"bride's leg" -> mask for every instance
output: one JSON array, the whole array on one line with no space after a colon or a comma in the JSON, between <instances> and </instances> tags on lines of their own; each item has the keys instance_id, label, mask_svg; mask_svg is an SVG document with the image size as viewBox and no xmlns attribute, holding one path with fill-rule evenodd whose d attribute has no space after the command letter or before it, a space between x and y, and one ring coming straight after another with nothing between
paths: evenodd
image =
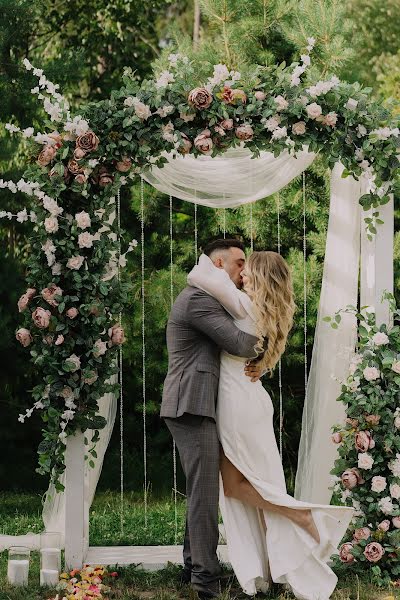
<instances>
[{"instance_id":1,"label":"bride's leg","mask_svg":"<svg viewBox=\"0 0 400 600\"><path fill-rule=\"evenodd\" d=\"M304 529L319 543L320 540L317 528L312 517L311 510L294 509L273 504L264 499L243 475L227 458L221 447L220 454L220 467L223 483L224 492L225 496L235 498L256 508L262 509L277 513L290 519Z\"/></svg>"}]
</instances>

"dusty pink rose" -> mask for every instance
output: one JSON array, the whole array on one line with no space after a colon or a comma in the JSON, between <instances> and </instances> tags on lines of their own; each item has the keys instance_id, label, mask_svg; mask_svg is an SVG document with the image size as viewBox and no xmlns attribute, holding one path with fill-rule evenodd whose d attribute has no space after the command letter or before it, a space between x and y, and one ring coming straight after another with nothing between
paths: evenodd
<instances>
[{"instance_id":1,"label":"dusty pink rose","mask_svg":"<svg viewBox=\"0 0 400 600\"><path fill-rule=\"evenodd\" d=\"M70 307L66 312L67 317L71 319L74 319L78 314L78 310L74 307Z\"/></svg>"},{"instance_id":2,"label":"dusty pink rose","mask_svg":"<svg viewBox=\"0 0 400 600\"><path fill-rule=\"evenodd\" d=\"M379 523L378 528L381 531L386 532L389 530L390 526L390 521L387 519L386 519Z\"/></svg>"},{"instance_id":3,"label":"dusty pink rose","mask_svg":"<svg viewBox=\"0 0 400 600\"><path fill-rule=\"evenodd\" d=\"M65 386L62 390L60 394L64 399L67 399L73 396L73 392L71 388L69 386Z\"/></svg>"},{"instance_id":4,"label":"dusty pink rose","mask_svg":"<svg viewBox=\"0 0 400 600\"><path fill-rule=\"evenodd\" d=\"M120 172L125 172L129 171L132 166L132 160L127 157L123 157L122 160L117 162L116 165L116 169Z\"/></svg>"},{"instance_id":5,"label":"dusty pink rose","mask_svg":"<svg viewBox=\"0 0 400 600\"><path fill-rule=\"evenodd\" d=\"M186 134L182 133L181 132L181 136L182 138L180 143L179 152L182 154L188 154L190 151L192 147L192 143Z\"/></svg>"},{"instance_id":6,"label":"dusty pink rose","mask_svg":"<svg viewBox=\"0 0 400 600\"><path fill-rule=\"evenodd\" d=\"M330 112L325 116L324 120L324 124L331 127L335 127L338 117L336 113L334 112Z\"/></svg>"},{"instance_id":7,"label":"dusty pink rose","mask_svg":"<svg viewBox=\"0 0 400 600\"><path fill-rule=\"evenodd\" d=\"M48 142L57 146L57 147L61 147L62 143L62 138L61 134L57 131L55 131L46 136L52 140Z\"/></svg>"},{"instance_id":8,"label":"dusty pink rose","mask_svg":"<svg viewBox=\"0 0 400 600\"><path fill-rule=\"evenodd\" d=\"M93 347L93 353L95 357L99 357L105 354L107 350L107 343L101 340L101 339L97 339Z\"/></svg>"},{"instance_id":9,"label":"dusty pink rose","mask_svg":"<svg viewBox=\"0 0 400 600\"><path fill-rule=\"evenodd\" d=\"M353 535L355 540L359 541L362 540L366 540L370 537L371 533L371 530L367 527L363 527L355 530Z\"/></svg>"},{"instance_id":10,"label":"dusty pink rose","mask_svg":"<svg viewBox=\"0 0 400 600\"><path fill-rule=\"evenodd\" d=\"M74 178L75 181L80 184L84 184L87 180L87 176L83 173L78 173Z\"/></svg>"},{"instance_id":11,"label":"dusty pink rose","mask_svg":"<svg viewBox=\"0 0 400 600\"><path fill-rule=\"evenodd\" d=\"M91 371L89 376L83 378L83 382L89 385L91 385L97 381L98 377L98 376L97 372L93 371Z\"/></svg>"},{"instance_id":12,"label":"dusty pink rose","mask_svg":"<svg viewBox=\"0 0 400 600\"><path fill-rule=\"evenodd\" d=\"M37 159L37 163L41 166L47 166L54 158L57 152L57 148L54 146L49 145L44 147L44 148L40 153Z\"/></svg>"},{"instance_id":13,"label":"dusty pink rose","mask_svg":"<svg viewBox=\"0 0 400 600\"><path fill-rule=\"evenodd\" d=\"M221 90L221 91L218 97L220 97L222 101L226 104L233 104L235 101L235 91L229 86L224 86Z\"/></svg>"},{"instance_id":14,"label":"dusty pink rose","mask_svg":"<svg viewBox=\"0 0 400 600\"><path fill-rule=\"evenodd\" d=\"M67 164L67 167L70 173L74 174L72 175L76 175L82 173L83 173L83 167L74 159L70 159Z\"/></svg>"},{"instance_id":15,"label":"dusty pink rose","mask_svg":"<svg viewBox=\"0 0 400 600\"><path fill-rule=\"evenodd\" d=\"M51 312L40 307L37 307L32 314L32 318L34 322L35 325L39 328L43 329L48 327L50 322L51 314Z\"/></svg>"},{"instance_id":16,"label":"dusty pink rose","mask_svg":"<svg viewBox=\"0 0 400 600\"><path fill-rule=\"evenodd\" d=\"M342 544L339 550L339 557L341 561L342 562L346 563L350 563L354 562L355 558L354 557L351 553L352 548L353 550L353 545L351 542L347 542L343 544Z\"/></svg>"},{"instance_id":17,"label":"dusty pink rose","mask_svg":"<svg viewBox=\"0 0 400 600\"><path fill-rule=\"evenodd\" d=\"M67 263L67 268L75 270L79 270L82 265L84 261L84 257L80 255L78 255L70 258Z\"/></svg>"},{"instance_id":18,"label":"dusty pink rose","mask_svg":"<svg viewBox=\"0 0 400 600\"><path fill-rule=\"evenodd\" d=\"M113 182L113 178L111 174L108 172L107 167L101 167L99 172L99 176L98 183L101 187L104 187L109 184Z\"/></svg>"},{"instance_id":19,"label":"dusty pink rose","mask_svg":"<svg viewBox=\"0 0 400 600\"><path fill-rule=\"evenodd\" d=\"M27 307L30 301L36 293L36 289L34 288L28 288L26 292L22 295L18 301L18 306L19 312L23 312Z\"/></svg>"},{"instance_id":20,"label":"dusty pink rose","mask_svg":"<svg viewBox=\"0 0 400 600\"><path fill-rule=\"evenodd\" d=\"M232 130L234 126L234 124L233 119L223 119L225 120L221 121L220 125L225 131Z\"/></svg>"},{"instance_id":21,"label":"dusty pink rose","mask_svg":"<svg viewBox=\"0 0 400 600\"><path fill-rule=\"evenodd\" d=\"M201 132L194 140L194 145L197 150L204 154L210 154L213 147L213 142L211 138L211 134L210 130L206 129Z\"/></svg>"},{"instance_id":22,"label":"dusty pink rose","mask_svg":"<svg viewBox=\"0 0 400 600\"><path fill-rule=\"evenodd\" d=\"M61 296L62 294L62 289L54 284L53 282L49 287L45 288L41 291L42 298L49 304L54 307L58 306L58 302L55 300L55 296Z\"/></svg>"},{"instance_id":23,"label":"dusty pink rose","mask_svg":"<svg viewBox=\"0 0 400 600\"><path fill-rule=\"evenodd\" d=\"M346 418L346 423L352 427L354 429L358 427L359 421L356 419L350 418Z\"/></svg>"},{"instance_id":24,"label":"dusty pink rose","mask_svg":"<svg viewBox=\"0 0 400 600\"><path fill-rule=\"evenodd\" d=\"M248 124L243 124L236 128L235 133L236 137L241 140L247 141L248 140L252 140L254 135L254 132L252 127Z\"/></svg>"},{"instance_id":25,"label":"dusty pink rose","mask_svg":"<svg viewBox=\"0 0 400 600\"><path fill-rule=\"evenodd\" d=\"M371 425L378 425L381 417L378 415L368 415L365 417L365 421Z\"/></svg>"},{"instance_id":26,"label":"dusty pink rose","mask_svg":"<svg viewBox=\"0 0 400 600\"><path fill-rule=\"evenodd\" d=\"M352 489L358 485L364 483L364 480L361 475L360 471L356 468L352 468L344 471L341 476L342 483L344 487L348 489Z\"/></svg>"},{"instance_id":27,"label":"dusty pink rose","mask_svg":"<svg viewBox=\"0 0 400 600\"><path fill-rule=\"evenodd\" d=\"M331 439L332 439L333 442L337 444L341 443L342 439L342 434L339 432L337 432L333 434Z\"/></svg>"},{"instance_id":28,"label":"dusty pink rose","mask_svg":"<svg viewBox=\"0 0 400 600\"><path fill-rule=\"evenodd\" d=\"M371 562L378 562L382 557L385 551L384 550L382 546L377 542L372 542L366 546L364 551L364 555L370 563Z\"/></svg>"},{"instance_id":29,"label":"dusty pink rose","mask_svg":"<svg viewBox=\"0 0 400 600\"><path fill-rule=\"evenodd\" d=\"M55 345L57 346L63 344L65 338L64 337L61 333L60 335L58 335L55 341Z\"/></svg>"},{"instance_id":30,"label":"dusty pink rose","mask_svg":"<svg viewBox=\"0 0 400 600\"><path fill-rule=\"evenodd\" d=\"M306 130L306 124L304 121L300 121L293 124L292 129L293 134L297 135L301 135L305 134Z\"/></svg>"},{"instance_id":31,"label":"dusty pink rose","mask_svg":"<svg viewBox=\"0 0 400 600\"><path fill-rule=\"evenodd\" d=\"M254 95L257 100L262 101L266 98L266 94L262 91L261 90L257 90Z\"/></svg>"},{"instance_id":32,"label":"dusty pink rose","mask_svg":"<svg viewBox=\"0 0 400 600\"><path fill-rule=\"evenodd\" d=\"M76 147L82 149L87 153L97 149L99 144L99 139L93 132L89 130L84 134L79 136L76 140Z\"/></svg>"},{"instance_id":33,"label":"dusty pink rose","mask_svg":"<svg viewBox=\"0 0 400 600\"><path fill-rule=\"evenodd\" d=\"M80 358L75 354L72 354L71 356L66 359L66 363L68 363L72 368L72 372L77 371L81 366Z\"/></svg>"},{"instance_id":34,"label":"dusty pink rose","mask_svg":"<svg viewBox=\"0 0 400 600\"><path fill-rule=\"evenodd\" d=\"M28 347L31 343L33 340L29 330L25 328L21 328L17 330L16 335L16 339L21 343L23 347Z\"/></svg>"},{"instance_id":35,"label":"dusty pink rose","mask_svg":"<svg viewBox=\"0 0 400 600\"><path fill-rule=\"evenodd\" d=\"M124 343L125 339L124 329L120 326L116 324L108 330L108 335L110 339L111 345L120 345Z\"/></svg>"},{"instance_id":36,"label":"dusty pink rose","mask_svg":"<svg viewBox=\"0 0 400 600\"><path fill-rule=\"evenodd\" d=\"M398 516L392 518L392 522L393 526L397 529L400 529L400 517Z\"/></svg>"},{"instance_id":37,"label":"dusty pink rose","mask_svg":"<svg viewBox=\"0 0 400 600\"><path fill-rule=\"evenodd\" d=\"M370 448L374 447L374 443L371 447L371 442L373 442L372 437L369 431L360 431L355 434L355 448L361 452L367 452Z\"/></svg>"},{"instance_id":38,"label":"dusty pink rose","mask_svg":"<svg viewBox=\"0 0 400 600\"><path fill-rule=\"evenodd\" d=\"M189 94L188 99L189 104L195 108L199 110L207 109L211 105L213 98L211 93L205 88L201 87L197 87L192 90Z\"/></svg>"},{"instance_id":39,"label":"dusty pink rose","mask_svg":"<svg viewBox=\"0 0 400 600\"><path fill-rule=\"evenodd\" d=\"M86 153L86 151L81 148L77 147L78 148L75 148L73 155L75 160L80 160L85 157Z\"/></svg>"}]
</instances>

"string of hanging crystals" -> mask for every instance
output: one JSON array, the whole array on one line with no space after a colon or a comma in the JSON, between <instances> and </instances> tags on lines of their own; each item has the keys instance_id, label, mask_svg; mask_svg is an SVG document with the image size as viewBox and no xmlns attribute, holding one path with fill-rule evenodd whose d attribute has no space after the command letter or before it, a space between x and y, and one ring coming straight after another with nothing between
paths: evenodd
<instances>
[{"instance_id":1,"label":"string of hanging crystals","mask_svg":"<svg viewBox=\"0 0 400 600\"><path fill-rule=\"evenodd\" d=\"M307 343L307 272L306 268L307 254L306 225L306 176L303 170L302 179L303 212L303 304L304 308L303 313L304 325L303 329L304 333L304 379L305 399L307 395L308 377ZM305 431L306 451L308 455L308 411L307 402L305 402L305 420L306 424Z\"/></svg>"},{"instance_id":2,"label":"string of hanging crystals","mask_svg":"<svg viewBox=\"0 0 400 600\"><path fill-rule=\"evenodd\" d=\"M120 345L118 351L118 364L119 394L120 427L120 532L123 536L124 514L124 439L123 388L123 368L122 370L123 354L122 345ZM120 284L121 278L121 268L120 264L121 252L121 213L120 190L117 191L117 215L118 237L118 281ZM120 311L119 316L119 326L122 327L122 314Z\"/></svg>"},{"instance_id":3,"label":"string of hanging crystals","mask_svg":"<svg viewBox=\"0 0 400 600\"><path fill-rule=\"evenodd\" d=\"M254 240L253 221L253 205L254 204L250 203L250 233L251 249L252 253L254 249Z\"/></svg>"},{"instance_id":4,"label":"string of hanging crystals","mask_svg":"<svg viewBox=\"0 0 400 600\"><path fill-rule=\"evenodd\" d=\"M195 189L195 193L194 214L194 246L195 258L195 262L197 265L198 255L198 224L197 203L197 193Z\"/></svg>"},{"instance_id":5,"label":"string of hanging crystals","mask_svg":"<svg viewBox=\"0 0 400 600\"><path fill-rule=\"evenodd\" d=\"M173 260L173 199L171 194L169 197L169 202L170 244L170 302L171 310L174 302L174 293L173 270L174 265ZM177 544L178 528L177 494L177 461L176 444L173 438L173 481L174 503L175 536L175 544Z\"/></svg>"},{"instance_id":6,"label":"string of hanging crystals","mask_svg":"<svg viewBox=\"0 0 400 600\"><path fill-rule=\"evenodd\" d=\"M283 428L283 404L282 381L282 362L279 358L278 367L278 377L279 399L279 449L281 461L283 457L283 446L282 442ZM280 204L280 195L278 191L277 196L277 250L278 254L281 254L281 232L280 213L281 209Z\"/></svg>"},{"instance_id":7,"label":"string of hanging crystals","mask_svg":"<svg viewBox=\"0 0 400 600\"><path fill-rule=\"evenodd\" d=\"M144 219L144 180L141 176L140 194L141 228L141 288L142 310L142 394L143 408L142 412L143 422L143 453L144 475L144 512L145 528L147 528L148 518L148 500L147 495L148 491L147 474L147 442L146 419L146 351L145 328L145 242Z\"/></svg>"}]
</instances>

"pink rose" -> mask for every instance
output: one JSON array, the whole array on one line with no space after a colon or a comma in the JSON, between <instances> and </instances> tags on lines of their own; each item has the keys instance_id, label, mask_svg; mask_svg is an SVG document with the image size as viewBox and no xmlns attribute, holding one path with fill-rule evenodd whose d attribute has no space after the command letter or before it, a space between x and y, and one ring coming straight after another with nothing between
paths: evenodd
<instances>
[{"instance_id":1,"label":"pink rose","mask_svg":"<svg viewBox=\"0 0 400 600\"><path fill-rule=\"evenodd\" d=\"M392 522L393 526L397 529L400 529L400 517L398 516L392 518Z\"/></svg>"},{"instance_id":2,"label":"pink rose","mask_svg":"<svg viewBox=\"0 0 400 600\"><path fill-rule=\"evenodd\" d=\"M364 527L355 530L353 535L355 540L359 541L362 540L366 540L370 537L371 533L371 531L368 527Z\"/></svg>"},{"instance_id":3,"label":"pink rose","mask_svg":"<svg viewBox=\"0 0 400 600\"><path fill-rule=\"evenodd\" d=\"M211 138L211 134L210 130L206 129L201 132L194 140L194 145L197 150L204 154L210 154L213 147L213 143Z\"/></svg>"},{"instance_id":4,"label":"pink rose","mask_svg":"<svg viewBox=\"0 0 400 600\"><path fill-rule=\"evenodd\" d=\"M17 330L16 335L16 339L21 343L23 347L27 347L32 343L33 339L29 331L30 330L28 330L24 328L21 328Z\"/></svg>"},{"instance_id":5,"label":"pink rose","mask_svg":"<svg viewBox=\"0 0 400 600\"><path fill-rule=\"evenodd\" d=\"M254 95L257 100L262 101L266 98L266 94L262 91L261 90L257 90Z\"/></svg>"},{"instance_id":6,"label":"pink rose","mask_svg":"<svg viewBox=\"0 0 400 600\"><path fill-rule=\"evenodd\" d=\"M108 330L108 335L110 339L111 345L120 345L124 343L125 339L124 329L120 326L116 324Z\"/></svg>"},{"instance_id":7,"label":"pink rose","mask_svg":"<svg viewBox=\"0 0 400 600\"><path fill-rule=\"evenodd\" d=\"M37 159L37 163L41 166L47 166L54 158L57 152L57 147L53 146L48 145L50 146L45 146L44 148L40 153Z\"/></svg>"},{"instance_id":8,"label":"pink rose","mask_svg":"<svg viewBox=\"0 0 400 600\"><path fill-rule=\"evenodd\" d=\"M64 336L60 334L61 335L58 335L55 341L55 345L57 346L63 344L64 340Z\"/></svg>"},{"instance_id":9,"label":"pink rose","mask_svg":"<svg viewBox=\"0 0 400 600\"><path fill-rule=\"evenodd\" d=\"M179 152L182 154L188 154L190 151L192 147L192 143L186 134L182 133L181 134L181 138L182 138L180 143Z\"/></svg>"},{"instance_id":10,"label":"pink rose","mask_svg":"<svg viewBox=\"0 0 400 600\"><path fill-rule=\"evenodd\" d=\"M324 119L324 124L331 127L335 127L338 117L336 113L335 112L331 112L327 114Z\"/></svg>"},{"instance_id":11,"label":"pink rose","mask_svg":"<svg viewBox=\"0 0 400 600\"><path fill-rule=\"evenodd\" d=\"M356 429L358 427L359 421L356 419L350 418L346 418L346 423L352 427L352 428Z\"/></svg>"},{"instance_id":12,"label":"pink rose","mask_svg":"<svg viewBox=\"0 0 400 600\"><path fill-rule=\"evenodd\" d=\"M74 307L70 307L66 312L67 317L71 319L74 319L78 314L78 310Z\"/></svg>"},{"instance_id":13,"label":"pink rose","mask_svg":"<svg viewBox=\"0 0 400 600\"><path fill-rule=\"evenodd\" d=\"M99 138L92 131L88 131L84 134L79 136L76 140L76 147L82 149L85 153L97 150L99 143Z\"/></svg>"},{"instance_id":14,"label":"pink rose","mask_svg":"<svg viewBox=\"0 0 400 600\"><path fill-rule=\"evenodd\" d=\"M354 562L355 558L354 557L351 553L352 548L353 550L353 545L351 542L347 542L343 544L342 544L339 550L339 557L341 561L342 562L346 563L350 563Z\"/></svg>"},{"instance_id":15,"label":"pink rose","mask_svg":"<svg viewBox=\"0 0 400 600\"><path fill-rule=\"evenodd\" d=\"M67 164L68 171L74 175L76 175L82 173L83 173L83 167L74 159L70 159Z\"/></svg>"},{"instance_id":16,"label":"pink rose","mask_svg":"<svg viewBox=\"0 0 400 600\"><path fill-rule=\"evenodd\" d=\"M238 139L246 141L248 140L252 140L254 135L254 132L252 127L248 124L245 124L238 126L235 131L235 134Z\"/></svg>"},{"instance_id":17,"label":"pink rose","mask_svg":"<svg viewBox=\"0 0 400 600\"><path fill-rule=\"evenodd\" d=\"M300 121L293 124L292 129L293 134L297 135L301 135L305 134L306 130L306 124L304 121Z\"/></svg>"},{"instance_id":18,"label":"pink rose","mask_svg":"<svg viewBox=\"0 0 400 600\"><path fill-rule=\"evenodd\" d=\"M87 176L83 173L78 173L74 178L75 181L80 184L84 184L87 180Z\"/></svg>"},{"instance_id":19,"label":"pink rose","mask_svg":"<svg viewBox=\"0 0 400 600\"><path fill-rule=\"evenodd\" d=\"M369 415L365 417L365 421L371 425L378 425L381 417L378 415Z\"/></svg>"},{"instance_id":20,"label":"pink rose","mask_svg":"<svg viewBox=\"0 0 400 600\"><path fill-rule=\"evenodd\" d=\"M355 434L355 448L361 452L365 452L369 449L373 447L374 445L371 446L371 442L373 442L372 437L369 431L360 431Z\"/></svg>"},{"instance_id":21,"label":"pink rose","mask_svg":"<svg viewBox=\"0 0 400 600\"><path fill-rule=\"evenodd\" d=\"M53 307L54 307L58 306L58 302L55 300L55 296L61 296L62 294L62 289L54 284L53 282L49 287L45 288L41 291L42 298L49 304Z\"/></svg>"},{"instance_id":22,"label":"pink rose","mask_svg":"<svg viewBox=\"0 0 400 600\"><path fill-rule=\"evenodd\" d=\"M344 487L348 489L352 489L357 486L365 482L361 475L359 470L356 468L352 468L344 471L341 476L342 483Z\"/></svg>"},{"instance_id":23,"label":"pink rose","mask_svg":"<svg viewBox=\"0 0 400 600\"><path fill-rule=\"evenodd\" d=\"M386 519L379 523L378 528L381 531L386 532L389 530L390 526L390 521Z\"/></svg>"},{"instance_id":24,"label":"pink rose","mask_svg":"<svg viewBox=\"0 0 400 600\"><path fill-rule=\"evenodd\" d=\"M337 444L341 443L342 439L342 434L339 432L337 432L333 434L331 439L332 439L333 442Z\"/></svg>"},{"instance_id":25,"label":"pink rose","mask_svg":"<svg viewBox=\"0 0 400 600\"><path fill-rule=\"evenodd\" d=\"M380 493L385 490L387 486L387 482L385 477L379 476L373 476L371 482L371 490L376 493Z\"/></svg>"},{"instance_id":26,"label":"pink rose","mask_svg":"<svg viewBox=\"0 0 400 600\"><path fill-rule=\"evenodd\" d=\"M366 546L364 551L364 555L370 563L371 562L378 562L382 557L385 551L384 550L382 546L377 542L372 542Z\"/></svg>"},{"instance_id":27,"label":"pink rose","mask_svg":"<svg viewBox=\"0 0 400 600\"><path fill-rule=\"evenodd\" d=\"M224 119L220 124L221 127L225 130L232 130L234 126L234 124L233 119Z\"/></svg>"},{"instance_id":28,"label":"pink rose","mask_svg":"<svg viewBox=\"0 0 400 600\"><path fill-rule=\"evenodd\" d=\"M43 329L48 327L50 322L51 314L51 312L40 307L39 307L35 309L35 310L32 314L32 318L34 322L35 325L39 328Z\"/></svg>"},{"instance_id":29,"label":"pink rose","mask_svg":"<svg viewBox=\"0 0 400 600\"><path fill-rule=\"evenodd\" d=\"M86 153L86 151L81 148L77 147L78 148L75 148L73 155L76 160L80 160L85 157Z\"/></svg>"},{"instance_id":30,"label":"pink rose","mask_svg":"<svg viewBox=\"0 0 400 600\"><path fill-rule=\"evenodd\" d=\"M80 233L78 237L78 244L79 248L91 248L93 245L93 235L88 232L89 231L85 231L81 233Z\"/></svg>"},{"instance_id":31,"label":"pink rose","mask_svg":"<svg viewBox=\"0 0 400 600\"><path fill-rule=\"evenodd\" d=\"M125 172L129 171L132 166L132 162L129 158L125 157L123 157L122 160L117 162L116 165L116 169L121 172Z\"/></svg>"},{"instance_id":32,"label":"pink rose","mask_svg":"<svg viewBox=\"0 0 400 600\"><path fill-rule=\"evenodd\" d=\"M188 101L190 105L199 110L207 109L211 105L213 98L211 93L205 88L197 87L190 92L188 97Z\"/></svg>"}]
</instances>

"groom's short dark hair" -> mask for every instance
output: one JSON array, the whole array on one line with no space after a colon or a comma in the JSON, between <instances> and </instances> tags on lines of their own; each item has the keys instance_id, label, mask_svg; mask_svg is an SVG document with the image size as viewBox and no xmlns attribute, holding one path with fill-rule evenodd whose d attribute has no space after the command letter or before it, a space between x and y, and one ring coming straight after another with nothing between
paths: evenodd
<instances>
[{"instance_id":1,"label":"groom's short dark hair","mask_svg":"<svg viewBox=\"0 0 400 600\"><path fill-rule=\"evenodd\" d=\"M206 244L203 251L208 257L216 250L226 250L230 248L235 247L241 249L244 253L245 247L241 241L234 238L227 238L225 239L218 239L210 242Z\"/></svg>"}]
</instances>

